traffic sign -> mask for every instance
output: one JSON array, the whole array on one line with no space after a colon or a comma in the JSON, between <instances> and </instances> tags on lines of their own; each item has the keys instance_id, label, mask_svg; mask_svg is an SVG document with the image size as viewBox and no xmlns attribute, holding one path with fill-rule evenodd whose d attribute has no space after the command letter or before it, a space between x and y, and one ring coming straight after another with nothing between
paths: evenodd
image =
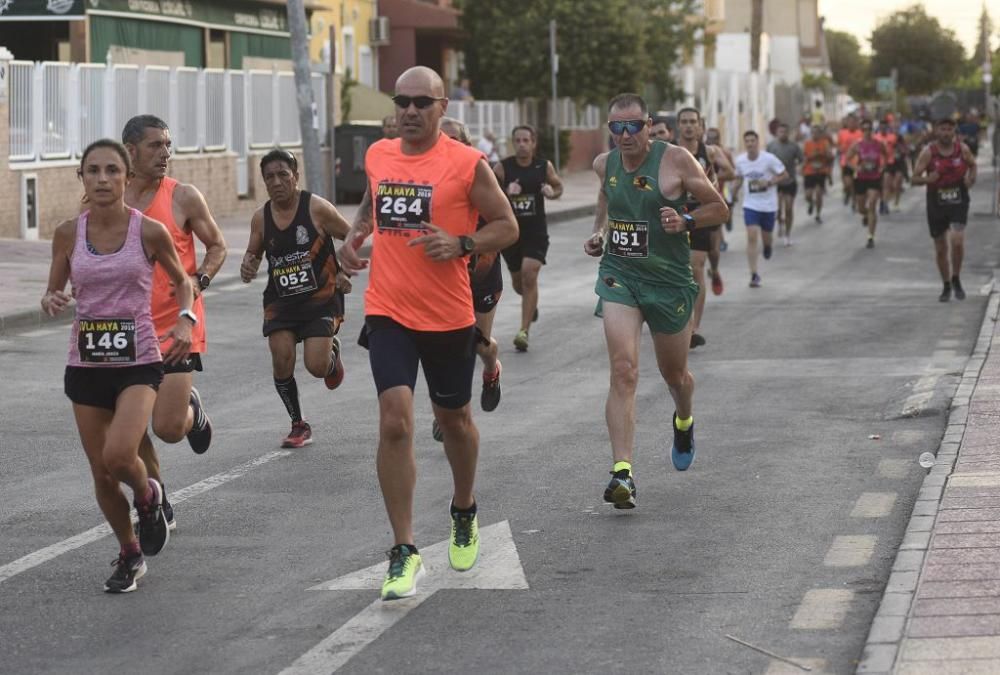
<instances>
[{"instance_id":1,"label":"traffic sign","mask_svg":"<svg viewBox=\"0 0 1000 675\"><path fill-rule=\"evenodd\" d=\"M894 78L890 77L878 77L876 80L876 92L880 95L892 96L895 92L895 85Z\"/></svg>"}]
</instances>

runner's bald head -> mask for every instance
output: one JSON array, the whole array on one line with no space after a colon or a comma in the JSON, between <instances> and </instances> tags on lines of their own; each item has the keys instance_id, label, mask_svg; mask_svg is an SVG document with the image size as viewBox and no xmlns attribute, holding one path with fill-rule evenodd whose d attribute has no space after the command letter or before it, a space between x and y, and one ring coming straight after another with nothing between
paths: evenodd
<instances>
[{"instance_id":1,"label":"runner's bald head","mask_svg":"<svg viewBox=\"0 0 1000 675\"><path fill-rule=\"evenodd\" d=\"M423 66L414 66L403 72L396 81L395 92L411 94L419 92L435 97L445 97L444 84L440 76L433 69Z\"/></svg>"}]
</instances>

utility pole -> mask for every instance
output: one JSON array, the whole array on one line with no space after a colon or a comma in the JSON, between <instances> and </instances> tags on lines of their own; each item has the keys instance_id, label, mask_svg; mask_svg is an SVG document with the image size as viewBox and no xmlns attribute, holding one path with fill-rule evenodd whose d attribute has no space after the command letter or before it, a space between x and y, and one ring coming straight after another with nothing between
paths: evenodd
<instances>
[{"instance_id":1,"label":"utility pole","mask_svg":"<svg viewBox=\"0 0 1000 675\"><path fill-rule=\"evenodd\" d=\"M557 82L558 68L558 56L556 48L556 41L557 23L554 19L549 22L551 77L552 92L553 128L554 165L558 172L560 169L560 138L559 115Z\"/></svg>"},{"instance_id":2,"label":"utility pole","mask_svg":"<svg viewBox=\"0 0 1000 675\"><path fill-rule=\"evenodd\" d=\"M313 95L308 47L306 16L303 0L288 0L287 11L290 32L296 89L296 98L299 114L299 121L304 159L307 188L310 192L327 197L324 183L322 161L317 131L318 125L318 109Z\"/></svg>"}]
</instances>

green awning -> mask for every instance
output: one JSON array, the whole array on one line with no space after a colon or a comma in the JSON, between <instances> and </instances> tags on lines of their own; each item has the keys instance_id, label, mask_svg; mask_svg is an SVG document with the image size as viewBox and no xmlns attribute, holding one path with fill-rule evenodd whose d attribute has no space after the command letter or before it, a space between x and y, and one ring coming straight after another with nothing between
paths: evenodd
<instances>
[{"instance_id":1,"label":"green awning","mask_svg":"<svg viewBox=\"0 0 1000 675\"><path fill-rule=\"evenodd\" d=\"M104 63L110 46L117 46L129 48L175 52L182 51L185 56L185 66L204 68L203 40L204 34L202 29L180 24L94 15L90 17L91 62Z\"/></svg>"}]
</instances>

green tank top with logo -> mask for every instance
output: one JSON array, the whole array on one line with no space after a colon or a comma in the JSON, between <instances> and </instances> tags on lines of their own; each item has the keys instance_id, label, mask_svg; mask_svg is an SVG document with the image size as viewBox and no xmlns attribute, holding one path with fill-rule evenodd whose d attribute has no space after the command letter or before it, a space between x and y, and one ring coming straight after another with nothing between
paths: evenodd
<instances>
[{"instance_id":1,"label":"green tank top with logo","mask_svg":"<svg viewBox=\"0 0 1000 675\"><path fill-rule=\"evenodd\" d=\"M663 230L660 218L660 208L668 206L683 214L686 192L675 200L663 197L658 182L661 159L668 146L663 142L654 140L644 162L633 172L626 171L622 163L620 152L617 148L608 154L603 188L608 202L608 228L604 253L600 263L600 275L613 274L626 275L637 280L668 287L685 287L694 285L690 259L689 234L685 232L670 234Z\"/></svg>"}]
</instances>

